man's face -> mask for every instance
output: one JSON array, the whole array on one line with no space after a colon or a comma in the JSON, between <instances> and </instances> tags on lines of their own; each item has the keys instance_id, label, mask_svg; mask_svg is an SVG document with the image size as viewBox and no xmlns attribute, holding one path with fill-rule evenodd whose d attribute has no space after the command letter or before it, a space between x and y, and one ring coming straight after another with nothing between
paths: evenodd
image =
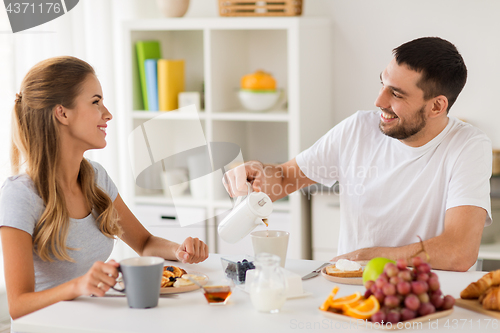
<instances>
[{"instance_id":1,"label":"man's face","mask_svg":"<svg viewBox=\"0 0 500 333\"><path fill-rule=\"evenodd\" d=\"M420 79L421 74L415 71L411 70L405 65L398 65L394 58L380 75L382 86L379 95L374 104L382 110L379 127L382 132L391 137L405 142L405 140L409 142L417 140L424 135L429 107L424 98L424 92L416 85Z\"/></svg>"}]
</instances>

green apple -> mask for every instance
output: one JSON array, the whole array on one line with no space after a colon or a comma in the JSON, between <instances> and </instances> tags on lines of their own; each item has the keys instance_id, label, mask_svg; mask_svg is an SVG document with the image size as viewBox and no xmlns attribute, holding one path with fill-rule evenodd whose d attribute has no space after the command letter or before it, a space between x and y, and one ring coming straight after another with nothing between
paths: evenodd
<instances>
[{"instance_id":1,"label":"green apple","mask_svg":"<svg viewBox=\"0 0 500 333\"><path fill-rule=\"evenodd\" d=\"M390 262L395 263L395 261L387 258L382 257L378 257L370 260L365 267L364 271L363 272L363 283L364 285L367 281L371 280L375 281L383 271L386 264Z\"/></svg>"}]
</instances>

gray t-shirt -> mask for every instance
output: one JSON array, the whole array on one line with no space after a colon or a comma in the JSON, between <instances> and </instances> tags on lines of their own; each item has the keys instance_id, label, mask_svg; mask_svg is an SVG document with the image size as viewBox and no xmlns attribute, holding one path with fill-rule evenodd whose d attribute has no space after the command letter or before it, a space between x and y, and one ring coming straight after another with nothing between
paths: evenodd
<instances>
[{"instance_id":1,"label":"gray t-shirt","mask_svg":"<svg viewBox=\"0 0 500 333\"><path fill-rule=\"evenodd\" d=\"M95 261L104 261L109 257L114 245L114 240L103 235L98 228L94 216L91 214L82 219L70 219L66 246L79 250L68 250L69 255L75 262L56 260L52 262L43 261L37 254L33 253L35 277L35 292L51 288L83 275L88 271ZM0 227L5 226L16 228L24 231L33 236L35 226L45 207L42 200L34 186L33 182L27 174L21 174L8 178L2 186L0 194ZM109 195L113 202L118 194L117 188L103 167L95 162L89 161L94 168L96 184Z\"/></svg>"}]
</instances>

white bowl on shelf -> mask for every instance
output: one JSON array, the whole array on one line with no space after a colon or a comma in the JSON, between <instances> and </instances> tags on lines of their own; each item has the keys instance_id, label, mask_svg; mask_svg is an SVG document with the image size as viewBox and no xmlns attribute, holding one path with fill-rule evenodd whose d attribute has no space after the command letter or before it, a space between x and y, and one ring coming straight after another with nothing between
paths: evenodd
<instances>
[{"instance_id":1,"label":"white bowl on shelf","mask_svg":"<svg viewBox=\"0 0 500 333\"><path fill-rule=\"evenodd\" d=\"M238 91L238 96L240 101L244 108L250 111L264 111L269 110L276 106L282 95L282 90L278 89L274 91L270 90L248 90L242 89Z\"/></svg>"}]
</instances>

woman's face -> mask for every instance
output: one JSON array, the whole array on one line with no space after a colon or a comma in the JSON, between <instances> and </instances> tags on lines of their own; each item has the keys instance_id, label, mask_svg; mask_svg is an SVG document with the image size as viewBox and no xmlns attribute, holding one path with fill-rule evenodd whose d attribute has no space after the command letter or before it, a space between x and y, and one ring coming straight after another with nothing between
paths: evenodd
<instances>
[{"instance_id":1,"label":"woman's face","mask_svg":"<svg viewBox=\"0 0 500 333\"><path fill-rule=\"evenodd\" d=\"M101 86L96 76L90 73L85 80L80 93L75 100L75 108L67 110L68 120L68 126L69 140L75 140L71 142L74 148L80 148L85 151L89 149L98 149L106 147L106 134L107 122L112 119L112 116L103 103L103 95Z\"/></svg>"}]
</instances>

